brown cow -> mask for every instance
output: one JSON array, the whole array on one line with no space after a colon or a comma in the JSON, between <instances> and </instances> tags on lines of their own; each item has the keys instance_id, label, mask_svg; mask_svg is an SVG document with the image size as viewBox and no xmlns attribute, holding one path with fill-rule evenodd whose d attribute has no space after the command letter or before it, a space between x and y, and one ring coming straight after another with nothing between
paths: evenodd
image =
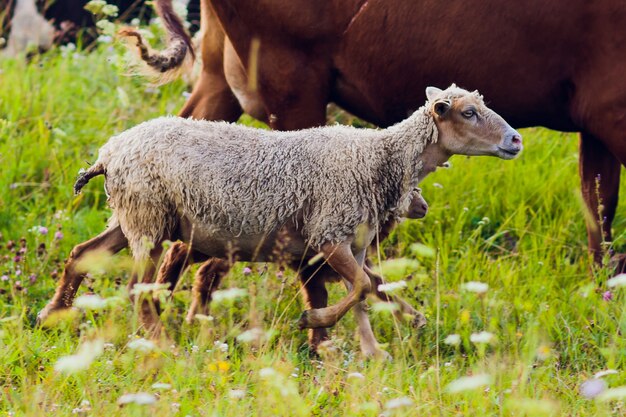
<instances>
[{"instance_id":1,"label":"brown cow","mask_svg":"<svg viewBox=\"0 0 626 417\"><path fill-rule=\"evenodd\" d=\"M224 30L246 68L253 38L260 40L257 70L259 99L273 129L294 129L324 124L326 103L334 102L358 116L380 126L388 126L402 119L419 105L421 93L427 85L447 85L452 82L478 89L490 98L492 107L515 127L544 126L555 130L580 132L580 171L583 196L590 212L596 220L588 223L589 248L598 263L605 252L602 241L612 242L611 227L618 199L620 168L626 161L626 5L623 0L521 1L474 0L446 2L431 0L332 0L321 2L302 0L203 0L203 74L181 114L198 118L235 120L242 111L226 80L224 72Z\"/></svg>"}]
</instances>

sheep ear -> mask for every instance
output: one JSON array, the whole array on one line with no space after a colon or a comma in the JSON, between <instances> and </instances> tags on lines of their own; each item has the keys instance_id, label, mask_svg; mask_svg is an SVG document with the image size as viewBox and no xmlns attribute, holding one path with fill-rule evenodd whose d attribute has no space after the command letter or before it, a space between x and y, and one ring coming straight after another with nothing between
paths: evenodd
<instances>
[{"instance_id":1,"label":"sheep ear","mask_svg":"<svg viewBox=\"0 0 626 417\"><path fill-rule=\"evenodd\" d=\"M437 100L433 105L434 112L440 117L444 117L445 115L449 110L451 106L451 102L448 100Z\"/></svg>"},{"instance_id":2,"label":"sheep ear","mask_svg":"<svg viewBox=\"0 0 626 417\"><path fill-rule=\"evenodd\" d=\"M425 91L427 99L430 101L434 101L437 96L442 92L442 90L438 88L433 86L428 86Z\"/></svg>"}]
</instances>

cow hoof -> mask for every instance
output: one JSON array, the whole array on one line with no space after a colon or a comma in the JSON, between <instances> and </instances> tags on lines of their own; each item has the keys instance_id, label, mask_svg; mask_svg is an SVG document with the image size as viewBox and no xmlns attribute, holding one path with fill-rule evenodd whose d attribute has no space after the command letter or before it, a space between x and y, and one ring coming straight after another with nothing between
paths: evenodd
<instances>
[{"instance_id":1,"label":"cow hoof","mask_svg":"<svg viewBox=\"0 0 626 417\"><path fill-rule=\"evenodd\" d=\"M427 322L427 320L423 314L422 313L418 313L412 318L411 322L411 326L416 329L420 329L426 326Z\"/></svg>"}]
</instances>

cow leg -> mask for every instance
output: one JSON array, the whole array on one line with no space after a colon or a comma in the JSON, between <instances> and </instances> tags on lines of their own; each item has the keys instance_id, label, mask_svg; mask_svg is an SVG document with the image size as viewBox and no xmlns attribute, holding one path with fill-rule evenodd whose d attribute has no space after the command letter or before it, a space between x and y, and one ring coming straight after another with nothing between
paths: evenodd
<instances>
[{"instance_id":1,"label":"cow leg","mask_svg":"<svg viewBox=\"0 0 626 417\"><path fill-rule=\"evenodd\" d=\"M215 120L222 120L235 123L242 114L242 109L227 82L224 72L224 48L225 36L220 23L206 1L201 1L202 39L202 70L198 81L179 115L183 117L191 117L196 119Z\"/></svg>"},{"instance_id":2,"label":"cow leg","mask_svg":"<svg viewBox=\"0 0 626 417\"><path fill-rule=\"evenodd\" d=\"M81 260L83 260L88 253L95 251L106 251L112 254L115 254L128 246L128 242L121 230L120 225L109 228L99 235L74 247L71 252L65 264L65 268L61 279L54 295L50 302L38 313L37 319L38 323L43 323L50 314L59 310L71 307L77 291L86 274L86 272L78 267Z\"/></svg>"},{"instance_id":3,"label":"cow leg","mask_svg":"<svg viewBox=\"0 0 626 417\"><path fill-rule=\"evenodd\" d=\"M195 277L192 292L192 302L186 317L186 321L191 323L197 313L207 314L212 294L219 286L222 279L230 270L229 261L218 258L211 258L202 265L198 270Z\"/></svg>"},{"instance_id":4,"label":"cow leg","mask_svg":"<svg viewBox=\"0 0 626 417\"><path fill-rule=\"evenodd\" d=\"M336 304L328 307L308 310L304 311L299 321L300 328L312 328L329 327L335 324L351 308L358 302L363 300L370 290L371 286L369 278L364 271L353 255L349 243L345 243L335 244L327 243L322 246L322 253L327 263L352 286L351 290L346 297L345 297Z\"/></svg>"},{"instance_id":5,"label":"cow leg","mask_svg":"<svg viewBox=\"0 0 626 417\"><path fill-rule=\"evenodd\" d=\"M587 221L587 228L589 249L596 263L601 264L602 260L607 248L602 246L604 241L608 244L612 243L611 225L615 215L618 199L621 164L619 160L610 152L604 144L589 134L581 132L580 139L579 170L581 181L582 194L590 215Z\"/></svg>"}]
</instances>

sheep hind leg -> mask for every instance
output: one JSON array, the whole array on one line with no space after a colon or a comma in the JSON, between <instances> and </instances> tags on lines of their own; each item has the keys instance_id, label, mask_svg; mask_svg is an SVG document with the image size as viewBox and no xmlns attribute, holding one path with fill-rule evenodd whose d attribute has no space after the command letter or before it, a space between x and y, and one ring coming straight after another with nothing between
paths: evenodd
<instances>
[{"instance_id":1,"label":"sheep hind leg","mask_svg":"<svg viewBox=\"0 0 626 417\"><path fill-rule=\"evenodd\" d=\"M63 275L57 287L55 294L49 303L38 313L37 320L38 324L43 324L48 317L54 312L71 307L75 296L80 285L86 274L86 271L80 269L80 263L85 257L89 253L96 251L104 251L114 254L120 251L128 246L128 242L119 225L109 228L99 235L74 247L71 252L65 264Z\"/></svg>"},{"instance_id":2,"label":"sheep hind leg","mask_svg":"<svg viewBox=\"0 0 626 417\"><path fill-rule=\"evenodd\" d=\"M364 269L371 281L374 292L379 299L386 302L392 302L398 304L400 310L395 310L394 314L397 319L404 322L404 314L408 315L412 317L410 325L417 329L419 329L425 326L427 322L426 317L420 312L414 308L400 297L387 294L378 290L378 286L384 283L382 277L371 270L369 266L365 265Z\"/></svg>"},{"instance_id":3,"label":"sheep hind leg","mask_svg":"<svg viewBox=\"0 0 626 417\"><path fill-rule=\"evenodd\" d=\"M143 270L141 277L141 283L153 283L157 271L157 267L163 251L162 242L158 242L150 252L147 260L138 260L135 264L135 270L128 285L129 292L131 301L138 307L139 318L142 325L151 335L155 337L159 335L162 327L159 316L160 314L160 303L155 293L151 296L144 294L135 294L133 290L139 279L139 271Z\"/></svg>"},{"instance_id":4,"label":"sheep hind leg","mask_svg":"<svg viewBox=\"0 0 626 417\"><path fill-rule=\"evenodd\" d=\"M308 310L304 311L298 322L300 328L314 328L331 327L353 307L357 303L363 300L372 287L369 278L364 271L362 267L352 254L349 243L334 244L328 243L322 246L322 253L327 263L352 286L351 290L348 295L334 305L328 307Z\"/></svg>"},{"instance_id":5,"label":"sheep hind leg","mask_svg":"<svg viewBox=\"0 0 626 417\"><path fill-rule=\"evenodd\" d=\"M308 266L299 270L298 273L301 283L304 302L308 309L317 309L327 307L328 299L328 293L325 284L326 281L324 267L314 266ZM325 328L313 328L308 330L308 342L311 353L317 353L319 345L329 339L327 329ZM298 265L293 268L298 270Z\"/></svg>"},{"instance_id":6,"label":"sheep hind leg","mask_svg":"<svg viewBox=\"0 0 626 417\"><path fill-rule=\"evenodd\" d=\"M230 268L228 261L217 258L212 258L202 264L196 273L192 293L192 302L186 317L186 322L191 323L197 314L207 314L212 294L218 287L223 277L229 272Z\"/></svg>"}]
</instances>

